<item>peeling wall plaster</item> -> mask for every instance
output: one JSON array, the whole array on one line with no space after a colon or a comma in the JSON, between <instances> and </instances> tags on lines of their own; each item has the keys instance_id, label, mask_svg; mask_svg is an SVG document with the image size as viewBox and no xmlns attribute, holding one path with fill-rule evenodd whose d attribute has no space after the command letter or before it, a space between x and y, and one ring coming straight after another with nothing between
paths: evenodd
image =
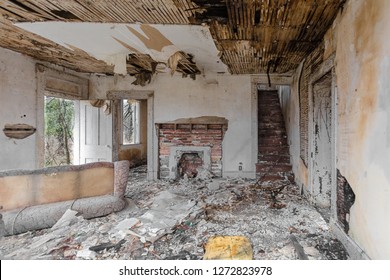
<instances>
[{"instance_id":1,"label":"peeling wall plaster","mask_svg":"<svg viewBox=\"0 0 390 280\"><path fill-rule=\"evenodd\" d=\"M37 127L36 118L36 90L35 67L35 61L29 57L4 49L0 48L0 104L2 105L0 111L0 127L3 128L5 124L25 123L34 127ZM24 139L19 140L6 137L1 130L0 137L0 170L20 169L18 168L30 169L35 168L35 149L36 133Z\"/></svg>"}]
</instances>

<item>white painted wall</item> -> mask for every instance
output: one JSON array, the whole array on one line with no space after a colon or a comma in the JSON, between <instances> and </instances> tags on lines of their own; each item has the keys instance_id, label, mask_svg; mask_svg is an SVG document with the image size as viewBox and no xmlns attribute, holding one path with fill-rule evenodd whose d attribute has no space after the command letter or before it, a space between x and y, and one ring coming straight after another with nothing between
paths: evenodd
<instances>
[{"instance_id":1,"label":"white painted wall","mask_svg":"<svg viewBox=\"0 0 390 280\"><path fill-rule=\"evenodd\" d=\"M390 69L390 1L386 0L367 1L361 0L348 1L343 11L337 18L333 26L325 39L325 55L336 52L335 72L338 98L337 102L336 153L337 167L341 173L348 181L356 196L356 200L350 211L350 226L349 237L372 259L390 259L390 202L390 81L389 77ZM296 71L291 94L282 94L282 104L291 145L290 150L293 157L293 167L296 177L300 183L307 187L307 170L303 169L299 154L299 109L297 85L298 71Z\"/></svg>"},{"instance_id":2,"label":"white painted wall","mask_svg":"<svg viewBox=\"0 0 390 280\"><path fill-rule=\"evenodd\" d=\"M31 169L35 168L35 158L36 138L35 134L20 140L7 138L2 131L5 124L9 124L24 123L36 127L36 89L35 66L34 60L28 57L6 49L0 48L0 102L1 106L0 113L0 170L21 169Z\"/></svg>"},{"instance_id":3,"label":"white painted wall","mask_svg":"<svg viewBox=\"0 0 390 280\"><path fill-rule=\"evenodd\" d=\"M223 164L224 176L238 176L238 166L239 162L243 162L243 169L242 176L251 177L255 176L255 162L252 162L252 148L257 131L252 131L251 122L253 121L251 116L252 101L251 84L250 75L242 76L220 75L209 77L198 76L195 81L189 78L182 78L180 74L172 76L164 74L160 74L153 78L152 83L145 87L136 87L130 84L134 80L130 77L98 77L96 76L91 78L91 98L105 98L108 90L129 90L134 89L154 91L154 114L155 122L159 123L183 118L205 116L216 116L228 118L228 129L223 142Z\"/></svg>"}]
</instances>

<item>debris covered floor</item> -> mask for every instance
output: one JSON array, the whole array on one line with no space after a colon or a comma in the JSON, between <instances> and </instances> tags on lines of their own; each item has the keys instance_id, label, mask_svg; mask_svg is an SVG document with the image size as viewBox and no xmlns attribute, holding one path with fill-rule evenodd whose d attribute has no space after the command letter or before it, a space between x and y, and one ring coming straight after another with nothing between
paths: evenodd
<instances>
[{"instance_id":1,"label":"debris covered floor","mask_svg":"<svg viewBox=\"0 0 390 280\"><path fill-rule=\"evenodd\" d=\"M254 259L348 259L348 255L341 244L331 233L327 223L317 210L301 197L296 186L288 186L277 196L278 202L272 202L266 192L256 187L255 180L245 180L240 178L228 179L184 179L176 181L162 181L150 182L146 180L146 167L142 166L130 171L127 193L128 207L123 211L104 217L88 220L83 219L70 210L57 225L49 229L0 238L0 259L139 259L143 260L178 259L203 259L205 244L210 237L221 235L236 235L245 236L251 241Z\"/></svg>"}]
</instances>

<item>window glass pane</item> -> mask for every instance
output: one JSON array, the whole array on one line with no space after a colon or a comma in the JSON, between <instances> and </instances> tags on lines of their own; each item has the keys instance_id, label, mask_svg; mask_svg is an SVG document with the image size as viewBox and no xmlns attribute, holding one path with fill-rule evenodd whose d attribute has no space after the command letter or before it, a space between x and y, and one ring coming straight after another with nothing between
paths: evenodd
<instances>
[{"instance_id":1,"label":"window glass pane","mask_svg":"<svg viewBox=\"0 0 390 280\"><path fill-rule=\"evenodd\" d=\"M122 144L126 145L129 144L139 144L139 120L140 102L135 100L123 100L122 103Z\"/></svg>"}]
</instances>

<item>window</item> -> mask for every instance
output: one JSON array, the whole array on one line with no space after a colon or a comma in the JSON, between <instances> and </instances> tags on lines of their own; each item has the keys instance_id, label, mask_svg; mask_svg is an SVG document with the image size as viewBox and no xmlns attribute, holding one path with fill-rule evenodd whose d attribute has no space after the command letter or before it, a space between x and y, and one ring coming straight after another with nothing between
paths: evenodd
<instances>
[{"instance_id":1,"label":"window","mask_svg":"<svg viewBox=\"0 0 390 280\"><path fill-rule=\"evenodd\" d=\"M75 110L74 101L55 97L45 96L44 103L45 138L44 165L47 166L56 166L73 164L73 151L74 141L73 134Z\"/></svg>"},{"instance_id":2,"label":"window","mask_svg":"<svg viewBox=\"0 0 390 280\"><path fill-rule=\"evenodd\" d=\"M139 123L140 119L140 102L136 100L122 100L122 145L136 144L140 144L140 127Z\"/></svg>"}]
</instances>

